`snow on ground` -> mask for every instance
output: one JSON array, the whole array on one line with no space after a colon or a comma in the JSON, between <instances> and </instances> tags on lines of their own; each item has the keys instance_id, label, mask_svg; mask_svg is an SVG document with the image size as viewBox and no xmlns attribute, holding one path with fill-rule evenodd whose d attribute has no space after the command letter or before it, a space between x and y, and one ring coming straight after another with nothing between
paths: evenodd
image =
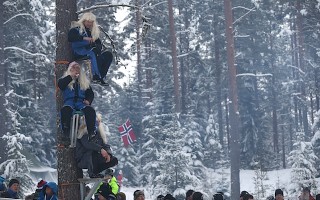
<instances>
[{"instance_id":1,"label":"snow on ground","mask_svg":"<svg viewBox=\"0 0 320 200\"><path fill-rule=\"evenodd\" d=\"M265 197L274 195L274 191L278 188L284 189L284 196L288 195L288 191L290 183L290 175L291 169L283 169L279 170L271 171L267 172L266 178L263 181L264 186L266 191L263 198L257 198L257 191L255 187L254 178L258 176L256 176L256 171L252 170L240 170L240 191L246 190L247 191L254 196L256 200L261 199L266 199ZM138 189L140 190L144 190L145 194L146 200L155 200L159 194L152 194L147 188L143 188L123 186L120 190L125 193L128 200L133 200L133 195L134 191ZM311 191L313 195L320 193L320 177L317 180L317 185L318 191ZM227 181L230 182L230 169L223 169L226 174ZM215 170L210 177L218 176L219 170ZM215 188L212 188L212 193L216 193ZM206 199L211 200L211 197L206 196L205 200Z\"/></svg>"}]
</instances>

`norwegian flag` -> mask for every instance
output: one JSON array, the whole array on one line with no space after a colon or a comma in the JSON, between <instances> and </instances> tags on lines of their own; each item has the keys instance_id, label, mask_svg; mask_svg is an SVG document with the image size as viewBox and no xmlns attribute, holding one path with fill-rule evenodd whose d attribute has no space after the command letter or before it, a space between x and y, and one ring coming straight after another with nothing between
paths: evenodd
<instances>
[{"instance_id":1,"label":"norwegian flag","mask_svg":"<svg viewBox=\"0 0 320 200\"><path fill-rule=\"evenodd\" d=\"M136 141L136 137L133 131L131 123L129 119L127 119L127 121L125 123L118 127L118 129L121 135L121 137L123 141L125 147L129 146L129 144L134 143L132 142Z\"/></svg>"}]
</instances>

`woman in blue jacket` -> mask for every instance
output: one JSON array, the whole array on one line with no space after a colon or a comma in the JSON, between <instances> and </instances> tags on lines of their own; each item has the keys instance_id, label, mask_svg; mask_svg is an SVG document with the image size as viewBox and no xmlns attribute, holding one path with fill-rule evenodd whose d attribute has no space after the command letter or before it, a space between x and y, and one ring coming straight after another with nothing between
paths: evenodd
<instances>
[{"instance_id":1,"label":"woman in blue jacket","mask_svg":"<svg viewBox=\"0 0 320 200\"><path fill-rule=\"evenodd\" d=\"M72 115L75 110L81 111L84 113L88 134L91 139L95 134L95 125L96 113L93 107L90 106L94 98L94 94L90 86L90 82L83 71L80 66L77 62L70 62L68 69L63 77L59 79L58 84L59 88L62 92L64 104L61 110L61 120L63 135L63 140L67 145L70 141L69 137L70 131L70 127L71 119Z\"/></svg>"},{"instance_id":2,"label":"woman in blue jacket","mask_svg":"<svg viewBox=\"0 0 320 200\"><path fill-rule=\"evenodd\" d=\"M113 60L113 56L111 52L107 51L101 52L102 48L102 44L99 38L100 30L96 21L96 16L88 11L82 15L78 22L72 22L71 28L68 34L68 41L71 42L72 46L73 53L76 60L87 56L90 58L92 70L93 80L95 82L99 82L103 85L108 85L103 81Z\"/></svg>"}]
</instances>

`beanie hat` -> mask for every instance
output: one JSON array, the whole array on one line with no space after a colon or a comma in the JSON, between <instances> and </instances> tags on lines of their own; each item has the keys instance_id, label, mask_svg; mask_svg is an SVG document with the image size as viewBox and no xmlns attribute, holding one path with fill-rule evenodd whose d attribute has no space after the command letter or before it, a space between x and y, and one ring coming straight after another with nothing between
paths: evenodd
<instances>
[{"instance_id":1,"label":"beanie hat","mask_svg":"<svg viewBox=\"0 0 320 200\"><path fill-rule=\"evenodd\" d=\"M19 184L21 183L16 179L11 179L9 182L9 186L8 184L9 188L14 184L16 183Z\"/></svg>"},{"instance_id":2,"label":"beanie hat","mask_svg":"<svg viewBox=\"0 0 320 200\"><path fill-rule=\"evenodd\" d=\"M141 195L145 196L144 195L144 192L141 190L136 190L134 193L134 200L135 200Z\"/></svg>"},{"instance_id":3,"label":"beanie hat","mask_svg":"<svg viewBox=\"0 0 320 200\"><path fill-rule=\"evenodd\" d=\"M278 196L276 195L281 194L283 197L283 191L280 189L276 189L275 192L275 196Z\"/></svg>"},{"instance_id":4,"label":"beanie hat","mask_svg":"<svg viewBox=\"0 0 320 200\"><path fill-rule=\"evenodd\" d=\"M166 200L175 200L175 199L171 194L167 194L166 197L165 195L163 199Z\"/></svg>"},{"instance_id":5,"label":"beanie hat","mask_svg":"<svg viewBox=\"0 0 320 200\"><path fill-rule=\"evenodd\" d=\"M47 182L43 180L40 180L37 185L37 188L40 189L44 186Z\"/></svg>"},{"instance_id":6,"label":"beanie hat","mask_svg":"<svg viewBox=\"0 0 320 200\"><path fill-rule=\"evenodd\" d=\"M200 192L194 192L192 196L192 200L203 200L203 194Z\"/></svg>"},{"instance_id":7,"label":"beanie hat","mask_svg":"<svg viewBox=\"0 0 320 200\"><path fill-rule=\"evenodd\" d=\"M108 176L113 176L113 170L111 169L106 169L105 174L105 176L110 175Z\"/></svg>"},{"instance_id":8,"label":"beanie hat","mask_svg":"<svg viewBox=\"0 0 320 200\"><path fill-rule=\"evenodd\" d=\"M213 195L213 200L223 200L224 198L222 193L217 193Z\"/></svg>"},{"instance_id":9,"label":"beanie hat","mask_svg":"<svg viewBox=\"0 0 320 200\"><path fill-rule=\"evenodd\" d=\"M164 198L165 197L161 194L159 195L158 195L156 199L159 200L163 200Z\"/></svg>"},{"instance_id":10,"label":"beanie hat","mask_svg":"<svg viewBox=\"0 0 320 200\"><path fill-rule=\"evenodd\" d=\"M244 197L246 194L250 194L246 191L242 191L240 195L240 197Z\"/></svg>"},{"instance_id":11,"label":"beanie hat","mask_svg":"<svg viewBox=\"0 0 320 200\"><path fill-rule=\"evenodd\" d=\"M118 192L117 195L117 200L126 200L126 197L125 193L121 192Z\"/></svg>"},{"instance_id":12,"label":"beanie hat","mask_svg":"<svg viewBox=\"0 0 320 200\"><path fill-rule=\"evenodd\" d=\"M186 194L186 199L191 196L194 192L195 191L191 189L187 191Z\"/></svg>"}]
</instances>

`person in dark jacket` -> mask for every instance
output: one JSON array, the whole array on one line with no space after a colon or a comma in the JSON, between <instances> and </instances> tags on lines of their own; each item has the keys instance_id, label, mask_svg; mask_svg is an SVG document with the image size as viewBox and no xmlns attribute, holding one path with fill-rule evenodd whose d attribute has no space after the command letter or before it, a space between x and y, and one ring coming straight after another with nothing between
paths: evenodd
<instances>
[{"instance_id":1,"label":"person in dark jacket","mask_svg":"<svg viewBox=\"0 0 320 200\"><path fill-rule=\"evenodd\" d=\"M56 183L54 182L49 182L44 185L42 190L40 194L39 200L58 200L58 187Z\"/></svg>"},{"instance_id":2,"label":"person in dark jacket","mask_svg":"<svg viewBox=\"0 0 320 200\"><path fill-rule=\"evenodd\" d=\"M102 48L102 44L99 38L100 30L96 21L96 16L88 11L82 15L78 22L72 22L71 28L68 34L68 40L72 45L72 49L76 60L86 56L90 58L92 70L93 80L99 82L103 85L108 85L103 81L113 60L113 56L111 52L107 51L101 52Z\"/></svg>"},{"instance_id":3,"label":"person in dark jacket","mask_svg":"<svg viewBox=\"0 0 320 200\"><path fill-rule=\"evenodd\" d=\"M70 142L69 136L70 134L70 125L71 119L73 112L77 110L81 110L84 114L87 126L87 130L90 138L94 137L95 133L95 125L96 113L93 107L90 106L94 98L94 94L90 86L90 82L82 70L80 66L77 62L70 62L68 69L63 77L59 79L58 84L59 89L62 91L64 104L61 110L61 120L63 135L63 140L67 146Z\"/></svg>"},{"instance_id":4,"label":"person in dark jacket","mask_svg":"<svg viewBox=\"0 0 320 200\"><path fill-rule=\"evenodd\" d=\"M20 184L20 182L16 179L12 179L9 181L8 188L5 192L1 193L1 196L0 197L6 198L19 199L18 195Z\"/></svg>"},{"instance_id":5,"label":"person in dark jacket","mask_svg":"<svg viewBox=\"0 0 320 200\"><path fill-rule=\"evenodd\" d=\"M101 116L97 114L97 118L98 128L97 133L93 139L91 140L88 139L87 129L83 121L80 127L78 133L78 137L76 147L76 156L77 166L82 169L88 169L88 173L90 178L103 178L104 176L99 173L106 169L110 168L118 164L118 159L114 156L112 154L110 146L107 143L106 135L103 128L103 124L101 122Z\"/></svg>"}]
</instances>

